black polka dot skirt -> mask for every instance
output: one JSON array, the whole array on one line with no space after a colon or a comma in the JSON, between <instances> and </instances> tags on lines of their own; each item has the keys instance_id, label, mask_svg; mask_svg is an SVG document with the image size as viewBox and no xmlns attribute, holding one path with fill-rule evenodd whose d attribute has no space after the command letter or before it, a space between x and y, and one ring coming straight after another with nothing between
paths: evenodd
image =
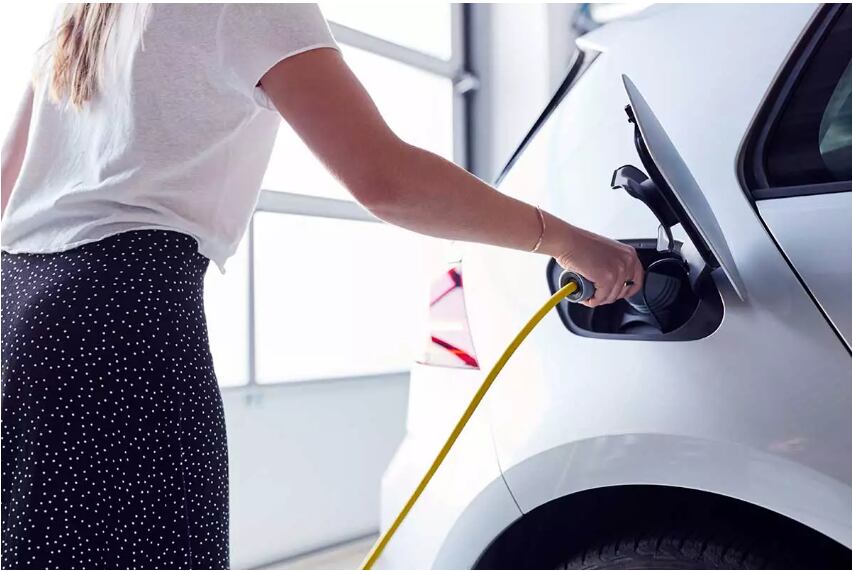
<instances>
[{"instance_id":1,"label":"black polka dot skirt","mask_svg":"<svg viewBox=\"0 0 853 571\"><path fill-rule=\"evenodd\" d=\"M196 240L175 231L146 230L122 233L65 252L46 254L2 254L2 568L129 569L228 568L228 476L226 436L222 403L210 355L203 303L203 279L209 261L197 252Z\"/></svg>"}]
</instances>

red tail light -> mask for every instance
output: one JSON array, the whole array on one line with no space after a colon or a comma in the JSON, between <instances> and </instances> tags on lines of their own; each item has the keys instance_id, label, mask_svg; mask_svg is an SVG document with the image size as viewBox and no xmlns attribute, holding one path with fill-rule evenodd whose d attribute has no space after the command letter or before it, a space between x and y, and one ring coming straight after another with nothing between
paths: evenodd
<instances>
[{"instance_id":1,"label":"red tail light","mask_svg":"<svg viewBox=\"0 0 853 571\"><path fill-rule=\"evenodd\" d=\"M454 263L444 274L434 281L431 287L429 316L430 336L424 357L420 362L427 365L467 368L479 368L469 328L464 298L461 263Z\"/></svg>"}]
</instances>

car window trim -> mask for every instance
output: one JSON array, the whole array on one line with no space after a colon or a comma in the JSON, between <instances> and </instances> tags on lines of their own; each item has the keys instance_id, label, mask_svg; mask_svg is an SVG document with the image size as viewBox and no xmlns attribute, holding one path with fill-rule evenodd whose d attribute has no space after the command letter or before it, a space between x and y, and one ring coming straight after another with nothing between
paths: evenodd
<instances>
[{"instance_id":1,"label":"car window trim","mask_svg":"<svg viewBox=\"0 0 853 571\"><path fill-rule=\"evenodd\" d=\"M851 181L836 181L832 182L778 187L759 188L752 190L752 196L756 201L786 198L801 196L809 196L838 193L847 192L851 192Z\"/></svg>"},{"instance_id":2,"label":"car window trim","mask_svg":"<svg viewBox=\"0 0 853 571\"><path fill-rule=\"evenodd\" d=\"M596 51L587 51L577 48L570 64L566 76L532 126L510 157L494 181L495 186L500 184L531 141L553 112L558 106L584 72L600 54Z\"/></svg>"},{"instance_id":3,"label":"car window trim","mask_svg":"<svg viewBox=\"0 0 853 571\"><path fill-rule=\"evenodd\" d=\"M815 51L832 27L846 4L824 4L818 8L798 38L772 82L748 128L738 155L738 175L743 189L753 201L844 192L850 192L853 184L850 180L778 187L770 186L765 172L763 160L767 140L795 89L803 72L811 61Z\"/></svg>"}]
</instances>

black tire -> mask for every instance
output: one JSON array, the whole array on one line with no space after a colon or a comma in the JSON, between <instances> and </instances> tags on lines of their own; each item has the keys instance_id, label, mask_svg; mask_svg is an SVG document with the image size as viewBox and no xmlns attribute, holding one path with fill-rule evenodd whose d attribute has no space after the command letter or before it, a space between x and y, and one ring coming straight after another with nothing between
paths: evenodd
<instances>
[{"instance_id":1,"label":"black tire","mask_svg":"<svg viewBox=\"0 0 853 571\"><path fill-rule=\"evenodd\" d=\"M688 534L668 531L625 535L585 549L566 558L558 569L765 569L779 569L792 568L792 562L780 546L774 546L769 542L755 541L729 534L701 532Z\"/></svg>"},{"instance_id":2,"label":"black tire","mask_svg":"<svg viewBox=\"0 0 853 571\"><path fill-rule=\"evenodd\" d=\"M619 486L592 490L550 502L531 511L501 533L476 561L475 569L818 569L851 569L851 550L844 545L804 525L777 513L737 500L694 490L649 486Z\"/></svg>"}]
</instances>

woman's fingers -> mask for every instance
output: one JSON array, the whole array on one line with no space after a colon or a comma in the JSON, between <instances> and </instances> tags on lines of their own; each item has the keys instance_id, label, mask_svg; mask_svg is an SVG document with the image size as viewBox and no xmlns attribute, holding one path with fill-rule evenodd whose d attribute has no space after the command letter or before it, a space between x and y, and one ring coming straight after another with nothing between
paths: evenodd
<instances>
[{"instance_id":1,"label":"woman's fingers","mask_svg":"<svg viewBox=\"0 0 853 571\"><path fill-rule=\"evenodd\" d=\"M584 276L595 284L595 295L583 304L589 307L596 307L611 303L634 294L642 287L643 269L635 250L630 246L575 227L566 245L566 253L556 259L563 268L573 270Z\"/></svg>"},{"instance_id":2,"label":"woman's fingers","mask_svg":"<svg viewBox=\"0 0 853 571\"><path fill-rule=\"evenodd\" d=\"M619 280L616 276L620 274L614 271L598 278L595 282L595 295L585 303L590 307L597 307L601 305L609 304L618 299L619 289Z\"/></svg>"},{"instance_id":3,"label":"woman's fingers","mask_svg":"<svg viewBox=\"0 0 853 571\"><path fill-rule=\"evenodd\" d=\"M621 298L626 289L625 283L628 278L629 273L626 266L620 266L614 275L609 289L609 293L606 298L601 302L604 304L609 304L614 302Z\"/></svg>"},{"instance_id":4,"label":"woman's fingers","mask_svg":"<svg viewBox=\"0 0 853 571\"><path fill-rule=\"evenodd\" d=\"M632 247L630 250L626 249L620 258L611 261L607 270L597 274L593 280L595 284L595 295L583 304L589 307L596 307L612 303L635 294L642 288L644 270Z\"/></svg>"},{"instance_id":5,"label":"woman's fingers","mask_svg":"<svg viewBox=\"0 0 853 571\"><path fill-rule=\"evenodd\" d=\"M644 279L644 269L638 259L634 266L632 275L630 279L634 283L625 289L626 291L624 297L628 298L636 294L642 290Z\"/></svg>"},{"instance_id":6,"label":"woman's fingers","mask_svg":"<svg viewBox=\"0 0 853 571\"><path fill-rule=\"evenodd\" d=\"M628 258L628 264L626 272L621 285L622 286L617 298L618 299L626 298L631 296L638 292L642 286L644 271L641 263L634 249L630 247L627 252Z\"/></svg>"}]
</instances>

